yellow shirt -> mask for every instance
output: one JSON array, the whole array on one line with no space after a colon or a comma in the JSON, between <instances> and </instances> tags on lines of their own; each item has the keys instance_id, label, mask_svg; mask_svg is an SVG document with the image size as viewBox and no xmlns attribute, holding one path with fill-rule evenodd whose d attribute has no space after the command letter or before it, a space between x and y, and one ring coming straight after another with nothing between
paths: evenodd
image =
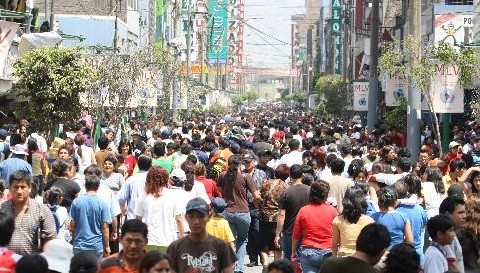
<instances>
[{"instance_id":1,"label":"yellow shirt","mask_svg":"<svg viewBox=\"0 0 480 273\"><path fill-rule=\"evenodd\" d=\"M333 228L339 230L340 236L340 247L338 251L338 256L342 257L343 256L347 256L353 254L356 250L356 240L361 231L366 225L375 222L370 216L365 215L361 215L357 223L353 224L350 223L340 215L336 217L333 221Z\"/></svg>"},{"instance_id":2,"label":"yellow shirt","mask_svg":"<svg viewBox=\"0 0 480 273\"><path fill-rule=\"evenodd\" d=\"M220 217L216 216L212 216L207 223L206 229L207 233L213 236L223 240L227 242L228 243L233 242L235 239L228 223L228 221Z\"/></svg>"}]
</instances>

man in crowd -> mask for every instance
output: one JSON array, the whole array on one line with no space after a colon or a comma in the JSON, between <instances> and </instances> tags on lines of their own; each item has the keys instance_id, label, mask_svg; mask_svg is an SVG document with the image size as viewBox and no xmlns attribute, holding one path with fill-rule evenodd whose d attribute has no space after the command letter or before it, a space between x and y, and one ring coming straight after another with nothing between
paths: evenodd
<instances>
[{"instance_id":1,"label":"man in crowd","mask_svg":"<svg viewBox=\"0 0 480 273\"><path fill-rule=\"evenodd\" d=\"M23 170L29 172L27 173L32 174L32 168L30 164L26 160L28 154L25 146L17 143L11 151L11 157L1 162L0 163L0 178L4 179L6 182L5 188L10 188L10 176L15 172L19 170Z\"/></svg>"},{"instance_id":2,"label":"man in crowd","mask_svg":"<svg viewBox=\"0 0 480 273\"><path fill-rule=\"evenodd\" d=\"M197 197L189 201L186 206L186 219L190 229L190 233L187 236L175 241L168 247L167 252L172 259L172 267L175 272L194 272L231 273L236 260L236 256L228 243L207 233L206 226L209 219L209 204L201 198Z\"/></svg>"},{"instance_id":3,"label":"man in crowd","mask_svg":"<svg viewBox=\"0 0 480 273\"><path fill-rule=\"evenodd\" d=\"M461 228L465 225L466 221L465 201L460 197L449 196L444 199L440 205L439 209L439 213L447 216L454 222L455 231ZM455 270L461 273L465 273L464 266L463 255L462 248L458 239L456 235L451 244L443 246L447 254L447 258L452 258L455 260L455 264L448 265L451 267L456 267Z\"/></svg>"},{"instance_id":4,"label":"man in crowd","mask_svg":"<svg viewBox=\"0 0 480 273\"><path fill-rule=\"evenodd\" d=\"M49 208L45 205L29 198L32 188L32 178L29 172L24 170L20 170L10 174L10 192L13 197L9 200L4 202L1 207L1 211L9 213L15 217L16 226L9 244L10 249L21 255L25 255L39 253L47 242L52 239L57 235L55 221Z\"/></svg>"}]
</instances>

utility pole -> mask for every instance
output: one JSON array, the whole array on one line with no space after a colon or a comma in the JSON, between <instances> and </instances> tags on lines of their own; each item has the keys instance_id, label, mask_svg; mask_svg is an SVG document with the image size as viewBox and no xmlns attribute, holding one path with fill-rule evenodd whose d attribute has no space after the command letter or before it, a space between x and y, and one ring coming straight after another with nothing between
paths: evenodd
<instances>
[{"instance_id":1,"label":"utility pole","mask_svg":"<svg viewBox=\"0 0 480 273\"><path fill-rule=\"evenodd\" d=\"M371 20L370 25L371 29L370 38L370 64L369 68L370 72L369 83L368 106L367 119L367 132L370 133L374 130L377 123L378 117L377 111L378 99L378 75L377 71L378 67L378 52L379 16L379 0L372 0Z\"/></svg>"},{"instance_id":2,"label":"utility pole","mask_svg":"<svg viewBox=\"0 0 480 273\"><path fill-rule=\"evenodd\" d=\"M192 99L190 87L191 67L191 38L192 26L191 7L191 3L188 3L187 12L187 23L186 52L186 67L187 65L186 73L187 85L186 83L187 93L187 109L191 109L192 106L191 97Z\"/></svg>"},{"instance_id":3,"label":"utility pole","mask_svg":"<svg viewBox=\"0 0 480 273\"><path fill-rule=\"evenodd\" d=\"M121 5L121 0L116 0L115 11L114 31L114 38L113 43L114 53L118 52L117 51L118 41L118 8L119 2Z\"/></svg>"},{"instance_id":4,"label":"utility pole","mask_svg":"<svg viewBox=\"0 0 480 273\"><path fill-rule=\"evenodd\" d=\"M54 0L51 0L50 5L50 16L49 20L50 26L50 31L53 31L54 15Z\"/></svg>"},{"instance_id":5,"label":"utility pole","mask_svg":"<svg viewBox=\"0 0 480 273\"><path fill-rule=\"evenodd\" d=\"M416 89L409 85L408 92L407 119L407 145L411 152L412 157L412 161L418 160L418 154L420 147L420 130L421 108L421 91ZM409 21L409 31L412 36L419 41L421 41L421 1L409 1L408 13ZM414 67L418 64L421 54L421 43L409 57L409 66Z\"/></svg>"}]
</instances>

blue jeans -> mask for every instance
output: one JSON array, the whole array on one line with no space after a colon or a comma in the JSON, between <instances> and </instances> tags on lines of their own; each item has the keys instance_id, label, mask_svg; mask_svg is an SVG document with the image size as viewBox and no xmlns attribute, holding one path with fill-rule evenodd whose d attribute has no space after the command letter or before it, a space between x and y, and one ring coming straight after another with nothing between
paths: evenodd
<instances>
[{"instance_id":1,"label":"blue jeans","mask_svg":"<svg viewBox=\"0 0 480 273\"><path fill-rule=\"evenodd\" d=\"M243 213L239 213L225 212L224 217L229 223L229 225L235 238L236 253L237 259L237 263L234 271L239 271L244 272L245 265L244 261L246 254L246 248L248 240L248 233L251 220L250 214L249 212Z\"/></svg>"},{"instance_id":2,"label":"blue jeans","mask_svg":"<svg viewBox=\"0 0 480 273\"><path fill-rule=\"evenodd\" d=\"M281 247L283 252L283 258L284 258L290 261L291 259L292 251L292 235L286 235L284 234L281 239L282 240L281 244L282 243Z\"/></svg>"},{"instance_id":3,"label":"blue jeans","mask_svg":"<svg viewBox=\"0 0 480 273\"><path fill-rule=\"evenodd\" d=\"M85 252L89 253L94 257L96 258L99 263L103 258L103 254L104 254L103 250L87 250L73 249L73 253L74 255L81 252Z\"/></svg>"},{"instance_id":4,"label":"blue jeans","mask_svg":"<svg viewBox=\"0 0 480 273\"><path fill-rule=\"evenodd\" d=\"M325 259L331 256L331 250L327 249L308 248L304 247L300 247L298 251L298 255L301 268L303 273L318 273L320 270L322 264Z\"/></svg>"}]
</instances>

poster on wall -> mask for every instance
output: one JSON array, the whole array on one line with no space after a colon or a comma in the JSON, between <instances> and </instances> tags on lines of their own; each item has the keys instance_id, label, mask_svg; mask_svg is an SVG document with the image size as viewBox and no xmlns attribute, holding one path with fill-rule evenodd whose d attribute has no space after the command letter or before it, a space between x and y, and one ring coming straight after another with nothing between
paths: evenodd
<instances>
[{"instance_id":1,"label":"poster on wall","mask_svg":"<svg viewBox=\"0 0 480 273\"><path fill-rule=\"evenodd\" d=\"M353 109L355 111L368 111L368 100L369 86L369 82L364 81L366 82L354 82L353 85L354 90L353 94L354 96Z\"/></svg>"}]
</instances>

